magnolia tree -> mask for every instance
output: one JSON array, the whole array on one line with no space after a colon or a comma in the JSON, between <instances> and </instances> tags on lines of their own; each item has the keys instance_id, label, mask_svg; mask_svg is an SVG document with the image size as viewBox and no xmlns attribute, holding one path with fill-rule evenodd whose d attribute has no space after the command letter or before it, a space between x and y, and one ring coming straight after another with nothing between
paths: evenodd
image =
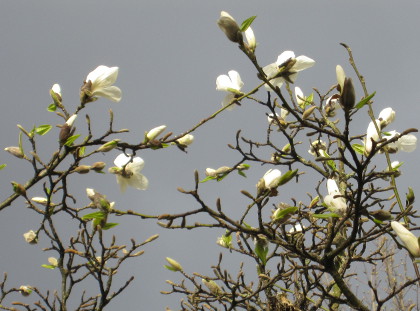
<instances>
[{"instance_id":1,"label":"magnolia tree","mask_svg":"<svg viewBox=\"0 0 420 311\"><path fill-rule=\"evenodd\" d=\"M340 310L347 308L358 310L413 310L420 277L416 259L420 256L420 247L416 232L420 227L415 223L414 192L409 188L404 200L396 183L402 167L395 159L397 152L413 152L416 147L415 129L389 130L396 113L391 107L375 112L374 93L369 93L354 61L350 48L343 43L354 71L351 75L363 87L363 94L356 94L352 78L346 75L340 64L336 68L337 81L331 81L332 88L306 95L297 87L292 88L301 72L315 65L315 61L307 56L297 56L291 51L283 51L272 64L261 66L256 56L256 40L250 26L256 17L248 18L241 26L226 12L222 12L217 24L231 42L235 43L255 68L261 84L246 90L238 72L233 70L216 78L216 89L225 93L221 109L178 135L171 133L162 125L147 131L141 143L131 144L123 140L125 130L115 130L111 111L106 132L98 136L93 135L89 116L84 123L79 117L85 107L101 97L117 102L121 101L121 90L114 85L118 74L118 67L100 66L87 75L80 92L80 104L72 113L65 107L59 84L54 85L50 92L53 102L47 109L62 119L56 151L44 159L38 153L44 142L38 138L53 129L49 124L28 130L19 125L19 146L4 148L13 156L30 164L33 176L24 183L12 182L13 192L0 206L1 211L22 198L31 217L38 217L40 225L23 235L28 244L37 244L39 240L49 241L50 247L44 249L50 257L44 268L56 270L61 279L55 290L43 292L37 284L15 285L8 284L6 273L0 285L0 308L4 310L102 310L131 284L132 278L115 285L120 266L135 263L128 260L143 254L141 247L154 241L158 236L152 236L144 241L133 240L121 246L113 234L116 223L109 222L113 215L127 215L143 221L155 221L166 229L195 230L203 227L221 229L226 232L216 240L218 245L242 256L243 260L234 270L224 267L222 255L216 254L211 276L189 270L168 256L166 268L179 274L183 280L162 285L162 294L181 295L180 310ZM102 194L91 188L85 189L90 205L82 206L72 193L73 176L97 172L114 174L122 192L128 187L147 191L149 181L141 172L145 162L138 155L146 149L178 148L184 152L194 140L192 132L228 110L237 109L243 101L262 106L267 117L266 134L259 141L248 139L238 131L235 142L228 146L237 152L238 157L235 163L218 168L207 168L204 175L196 171L193 189L177 189L195 200L189 209L179 214L146 215L129 210L120 210ZM229 183L229 175L236 172L243 176L256 164L266 165L267 171L259 180L255 180L256 187L240 191L237 195L246 197L248 204L235 211L226 210L218 198L215 204L206 202L201 193L207 182ZM291 186L311 182L311 191L297 199L287 197L279 191L284 185ZM61 215L70 216L74 231L71 237L62 234L56 225ZM372 118L364 131L350 127L356 114L367 114ZM90 163L90 157L115 153L115 166L107 169L104 162ZM358 286L355 280L368 277L363 289L368 295L363 297L357 294ZM87 134L84 138L75 128L75 122L85 126ZM401 270L394 258L402 253L405 260ZM35 185L41 185L42 195L33 196ZM36 297L31 305L18 295ZM198 215L207 215L208 222L196 222ZM382 168L375 159L385 159L387 165ZM278 145L280 135L287 144ZM381 283L377 278L378 272L386 282ZM78 288L82 294L74 300ZM363 266L370 266L368 274Z\"/></svg>"}]
</instances>

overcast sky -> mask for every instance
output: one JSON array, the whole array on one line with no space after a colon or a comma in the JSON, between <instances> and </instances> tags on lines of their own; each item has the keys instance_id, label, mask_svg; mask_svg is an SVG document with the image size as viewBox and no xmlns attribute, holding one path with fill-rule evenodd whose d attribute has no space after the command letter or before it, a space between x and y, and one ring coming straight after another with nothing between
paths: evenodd
<instances>
[{"instance_id":1,"label":"overcast sky","mask_svg":"<svg viewBox=\"0 0 420 311\"><path fill-rule=\"evenodd\" d=\"M30 129L34 125L63 123L55 115L45 110L50 103L49 90L54 83L60 83L66 108L71 112L78 105L79 89L87 74L99 65L118 66L120 70L116 85L123 90L123 100L118 104L103 99L89 105L84 112L90 115L94 131L99 135L106 125L108 108L115 112L115 128L128 128L131 132L121 138L133 143L142 141L144 131L163 124L175 133L183 132L218 109L224 94L215 90L216 77L233 69L239 71L247 91L256 86L257 78L252 65L215 25L221 10L228 11L238 22L257 14L253 27L258 43L256 55L262 65L274 62L282 51L291 50L315 59L316 65L299 76L296 84L309 94L313 86L324 92L335 83L335 65L341 64L349 76L353 76L346 52L338 43L345 42L351 47L361 72L365 76L369 92L377 91L374 104L377 112L390 105L398 112L394 128L400 130L419 126L420 107L418 101L420 43L418 38L420 2L414 0L401 2L390 0L352 1L216 1L181 0L177 1L106 0L39 1L3 0L0 6L0 42L1 138L3 147L17 145L18 133L16 123ZM193 185L193 171L197 168L203 177L205 168L232 165L239 157L225 145L234 142L235 132L241 128L248 137L262 137L266 129L265 110L249 103L224 114L195 133L195 142L185 154L172 147L168 150L146 151L140 155L145 161L144 173L151 183L147 192L130 189L124 194L120 194L113 175L77 177L71 187L73 192L80 195L80 205L89 203L84 193L87 186L103 193L121 209L131 209L151 214L174 213L195 208L194 201L176 191L179 186L187 189ZM161 296L158 291L170 289L164 280L177 280L177 275L164 269L164 258L168 256L179 260L188 272L208 273L210 264L216 264L219 252L224 252L227 261L236 265L239 259L216 246L215 239L224 232L205 230L187 232L164 230L151 221L122 217L114 221L121 223L115 230L123 243L132 237L140 241L158 232L161 236L159 240L144 248L147 254L133 261L121 272L125 275L134 274L137 279L110 308L125 310L163 310L166 305L176 310L180 296ZM41 286L45 280L54 280L57 271L46 271L40 267L50 255L40 250L49 245L33 246L26 245L21 234L37 227L41 219L25 210L21 199L0 216L1 235L0 272L8 272L12 285L31 284ZM255 166L246 179L235 176L226 181L230 186L207 183L202 188L209 203L222 196L225 209L240 209L244 199L239 190L254 191L255 184L268 168ZM0 181L2 199L11 193L10 180L24 182L31 177L30 167L4 152L0 156L0 163L8 163ZM410 154L400 154L398 159L407 163L400 183L403 190L410 184L418 193L418 152ZM54 129L45 140L44 157L54 151L58 129ZM360 135L367 128L368 116L359 115L356 121L360 128L354 128ZM98 158L106 161L111 166L116 152ZM84 117L78 117L76 127L84 128ZM43 195L39 190L30 191L29 197ZM299 193L296 189L289 189L298 200ZM357 84L358 97L362 97L361 88Z\"/></svg>"}]
</instances>

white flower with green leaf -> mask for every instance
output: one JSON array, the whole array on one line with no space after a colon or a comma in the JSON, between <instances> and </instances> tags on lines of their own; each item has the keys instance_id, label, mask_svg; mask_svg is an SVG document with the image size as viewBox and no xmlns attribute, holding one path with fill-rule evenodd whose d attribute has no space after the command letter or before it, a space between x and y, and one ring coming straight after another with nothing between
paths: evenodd
<instances>
[{"instance_id":1,"label":"white flower with green leaf","mask_svg":"<svg viewBox=\"0 0 420 311\"><path fill-rule=\"evenodd\" d=\"M285 51L279 55L276 62L268 65L263 68L263 70L270 82L274 87L281 87L285 81L292 83L296 81L298 72L311 67L315 64L314 60L308 57L303 55L296 57L293 51ZM270 87L266 85L266 88L270 89Z\"/></svg>"},{"instance_id":2,"label":"white flower with green leaf","mask_svg":"<svg viewBox=\"0 0 420 311\"><path fill-rule=\"evenodd\" d=\"M132 157L123 153L114 160L114 163L117 167L110 168L110 172L116 174L117 182L119 184L121 192L125 192L128 185L129 186L141 190L146 190L149 184L148 180L141 172L144 166L144 162L142 158L138 157Z\"/></svg>"},{"instance_id":3,"label":"white flower with green leaf","mask_svg":"<svg viewBox=\"0 0 420 311\"><path fill-rule=\"evenodd\" d=\"M86 95L92 99L90 101L94 100L98 97L103 97L115 102L120 102L122 95L121 89L113 85L117 79L118 75L119 67L108 67L103 65L99 66L93 71L89 73L85 81L85 84L82 88Z\"/></svg>"},{"instance_id":4,"label":"white flower with green leaf","mask_svg":"<svg viewBox=\"0 0 420 311\"><path fill-rule=\"evenodd\" d=\"M391 224L392 229L393 229L398 236L400 238L404 245L413 257L420 257L420 243L419 238L418 238L411 232L407 229L400 223L396 221L392 221Z\"/></svg>"},{"instance_id":5,"label":"white flower with green leaf","mask_svg":"<svg viewBox=\"0 0 420 311\"><path fill-rule=\"evenodd\" d=\"M240 74L236 71L232 70L228 72L228 75L219 75L216 80L216 90L228 92L223 101L222 102L222 106L224 107L228 106L237 95L242 95L241 89L244 84L241 79ZM232 109L234 105L230 105L228 109Z\"/></svg>"}]
</instances>

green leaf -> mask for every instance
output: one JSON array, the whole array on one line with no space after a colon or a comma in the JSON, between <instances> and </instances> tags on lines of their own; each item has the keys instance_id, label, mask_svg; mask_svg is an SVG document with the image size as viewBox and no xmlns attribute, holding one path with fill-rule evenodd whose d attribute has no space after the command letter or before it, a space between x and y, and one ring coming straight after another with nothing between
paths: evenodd
<instances>
[{"instance_id":1,"label":"green leaf","mask_svg":"<svg viewBox=\"0 0 420 311\"><path fill-rule=\"evenodd\" d=\"M328 159L327 164L332 170L336 171L336 166L334 161L333 160L329 160Z\"/></svg>"},{"instance_id":2,"label":"green leaf","mask_svg":"<svg viewBox=\"0 0 420 311\"><path fill-rule=\"evenodd\" d=\"M86 215L82 217L82 220L101 219L105 219L107 215L108 214L102 211L98 211L98 212L91 213Z\"/></svg>"},{"instance_id":3,"label":"green leaf","mask_svg":"<svg viewBox=\"0 0 420 311\"><path fill-rule=\"evenodd\" d=\"M107 230L112 228L120 224L116 223L106 223L102 228L103 230Z\"/></svg>"},{"instance_id":4,"label":"green leaf","mask_svg":"<svg viewBox=\"0 0 420 311\"><path fill-rule=\"evenodd\" d=\"M81 135L79 134L75 135L74 135L68 138L64 144L64 145L69 146L71 146L76 139Z\"/></svg>"},{"instance_id":5,"label":"green leaf","mask_svg":"<svg viewBox=\"0 0 420 311\"><path fill-rule=\"evenodd\" d=\"M383 221L377 220L379 219L374 218L373 220L375 223L380 225L383 224Z\"/></svg>"},{"instance_id":6,"label":"green leaf","mask_svg":"<svg viewBox=\"0 0 420 311\"><path fill-rule=\"evenodd\" d=\"M201 183L208 182L206 181L212 180L218 178L215 176L208 176L201 181L199 182Z\"/></svg>"},{"instance_id":7,"label":"green leaf","mask_svg":"<svg viewBox=\"0 0 420 311\"><path fill-rule=\"evenodd\" d=\"M83 147L80 147L78 153L79 157L83 157L85 153L85 148L86 150L85 146L81 146Z\"/></svg>"},{"instance_id":8,"label":"green leaf","mask_svg":"<svg viewBox=\"0 0 420 311\"><path fill-rule=\"evenodd\" d=\"M174 272L178 272L180 270L177 270L177 269L173 267L168 265L164 265L165 268L169 270Z\"/></svg>"},{"instance_id":9,"label":"green leaf","mask_svg":"<svg viewBox=\"0 0 420 311\"><path fill-rule=\"evenodd\" d=\"M47 124L43 125L41 125L35 128L35 133L39 135L44 135L50 131L52 127L51 125Z\"/></svg>"},{"instance_id":10,"label":"green leaf","mask_svg":"<svg viewBox=\"0 0 420 311\"><path fill-rule=\"evenodd\" d=\"M236 171L238 172L238 174L246 178L247 177L245 173L241 170Z\"/></svg>"},{"instance_id":11,"label":"green leaf","mask_svg":"<svg viewBox=\"0 0 420 311\"><path fill-rule=\"evenodd\" d=\"M275 218L272 220L278 220L283 218L288 215L292 213L295 213L298 209L298 207L296 206L291 206L289 207L288 207L279 211L276 215L275 213Z\"/></svg>"},{"instance_id":12,"label":"green leaf","mask_svg":"<svg viewBox=\"0 0 420 311\"><path fill-rule=\"evenodd\" d=\"M240 29L241 32L243 32L247 30L249 26L250 26L257 16L253 16L249 18L242 22Z\"/></svg>"},{"instance_id":13,"label":"green leaf","mask_svg":"<svg viewBox=\"0 0 420 311\"><path fill-rule=\"evenodd\" d=\"M360 144L353 144L352 146L353 150L357 152L358 153L363 155L364 153L364 146Z\"/></svg>"},{"instance_id":14,"label":"green leaf","mask_svg":"<svg viewBox=\"0 0 420 311\"><path fill-rule=\"evenodd\" d=\"M57 105L56 107L55 103L53 103L49 105L47 109L47 111L52 112L56 111Z\"/></svg>"},{"instance_id":15,"label":"green leaf","mask_svg":"<svg viewBox=\"0 0 420 311\"><path fill-rule=\"evenodd\" d=\"M22 142L22 131L19 132L18 145L21 153L24 154L24 152Z\"/></svg>"},{"instance_id":16,"label":"green leaf","mask_svg":"<svg viewBox=\"0 0 420 311\"><path fill-rule=\"evenodd\" d=\"M365 105L375 96L376 92L373 92L373 93L360 101L355 107L358 109L362 108Z\"/></svg>"},{"instance_id":17,"label":"green leaf","mask_svg":"<svg viewBox=\"0 0 420 311\"><path fill-rule=\"evenodd\" d=\"M298 171L298 169L294 169L296 170L290 170L281 176L278 186L284 185L285 184L291 180L291 179L295 177Z\"/></svg>"},{"instance_id":18,"label":"green leaf","mask_svg":"<svg viewBox=\"0 0 420 311\"><path fill-rule=\"evenodd\" d=\"M267 256L269 249L266 243L262 243L258 241L257 242L255 246L255 253L264 265L266 264L267 260Z\"/></svg>"},{"instance_id":19,"label":"green leaf","mask_svg":"<svg viewBox=\"0 0 420 311\"><path fill-rule=\"evenodd\" d=\"M0 170L4 169L7 165L5 164L1 164L0 166Z\"/></svg>"},{"instance_id":20,"label":"green leaf","mask_svg":"<svg viewBox=\"0 0 420 311\"><path fill-rule=\"evenodd\" d=\"M54 269L57 267L53 265L48 265L44 264L40 266L42 266L42 267L53 270Z\"/></svg>"},{"instance_id":21,"label":"green leaf","mask_svg":"<svg viewBox=\"0 0 420 311\"><path fill-rule=\"evenodd\" d=\"M315 218L324 219L332 217L335 218L340 218L341 216L335 213L328 213L324 214L313 214L311 215Z\"/></svg>"}]
</instances>

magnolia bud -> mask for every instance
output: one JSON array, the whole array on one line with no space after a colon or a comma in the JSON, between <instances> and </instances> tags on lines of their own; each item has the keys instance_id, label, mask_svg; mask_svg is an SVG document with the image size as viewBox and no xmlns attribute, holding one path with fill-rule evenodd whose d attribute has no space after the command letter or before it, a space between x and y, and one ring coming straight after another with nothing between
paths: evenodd
<instances>
[{"instance_id":1,"label":"magnolia bud","mask_svg":"<svg viewBox=\"0 0 420 311\"><path fill-rule=\"evenodd\" d=\"M93 163L91 167L90 168L90 169L95 171L96 172L103 172L101 171L105 168L106 164L105 162L97 162Z\"/></svg>"},{"instance_id":2,"label":"magnolia bud","mask_svg":"<svg viewBox=\"0 0 420 311\"><path fill-rule=\"evenodd\" d=\"M219 19L217 23L220 29L224 32L228 39L232 41L233 42L239 43L243 42L243 37L239 27L236 21L227 12L223 11L222 11Z\"/></svg>"},{"instance_id":3,"label":"magnolia bud","mask_svg":"<svg viewBox=\"0 0 420 311\"><path fill-rule=\"evenodd\" d=\"M115 148L117 147L117 143L121 140L119 139L115 139L111 141L104 144L100 147L98 149L99 152L106 152L110 151Z\"/></svg>"},{"instance_id":4,"label":"magnolia bud","mask_svg":"<svg viewBox=\"0 0 420 311\"><path fill-rule=\"evenodd\" d=\"M183 269L182 266L176 261L174 259L167 257L166 258L166 259L169 264L169 266L167 266L165 265L166 268L170 270L175 272L184 270Z\"/></svg>"},{"instance_id":5,"label":"magnolia bud","mask_svg":"<svg viewBox=\"0 0 420 311\"><path fill-rule=\"evenodd\" d=\"M383 221L392 219L392 216L390 212L389 211L381 210L378 210L370 212L370 216L371 215L376 219Z\"/></svg>"},{"instance_id":6,"label":"magnolia bud","mask_svg":"<svg viewBox=\"0 0 420 311\"><path fill-rule=\"evenodd\" d=\"M13 146L11 147L6 147L4 150L8 152L14 156L18 158L24 158L24 154L22 153L20 148L18 147Z\"/></svg>"},{"instance_id":7,"label":"magnolia bud","mask_svg":"<svg viewBox=\"0 0 420 311\"><path fill-rule=\"evenodd\" d=\"M29 296L32 292L33 291L31 286L27 285L23 285L19 287L19 290L22 295L26 297L27 296Z\"/></svg>"},{"instance_id":8,"label":"magnolia bud","mask_svg":"<svg viewBox=\"0 0 420 311\"><path fill-rule=\"evenodd\" d=\"M166 129L166 125L161 125L161 126L154 128L148 132L147 132L146 136L148 141L154 140L156 138Z\"/></svg>"},{"instance_id":9,"label":"magnolia bud","mask_svg":"<svg viewBox=\"0 0 420 311\"><path fill-rule=\"evenodd\" d=\"M89 172L90 170L90 166L85 165L81 165L77 167L74 170L74 172L76 172L80 174L85 174Z\"/></svg>"},{"instance_id":10,"label":"magnolia bud","mask_svg":"<svg viewBox=\"0 0 420 311\"><path fill-rule=\"evenodd\" d=\"M344 81L344 85L343 89L341 93L341 104L344 110L348 111L352 109L353 108L355 104L356 98L354 87L352 81L352 79L346 77Z\"/></svg>"},{"instance_id":11,"label":"magnolia bud","mask_svg":"<svg viewBox=\"0 0 420 311\"><path fill-rule=\"evenodd\" d=\"M222 291L218 284L214 281L212 280L208 281L204 279L202 279L202 283L209 289L211 293L215 295L219 295L222 294Z\"/></svg>"},{"instance_id":12,"label":"magnolia bud","mask_svg":"<svg viewBox=\"0 0 420 311\"><path fill-rule=\"evenodd\" d=\"M26 190L23 185L20 184L16 182L11 182L11 183L13 187L14 192L19 195L21 195L25 197L26 197Z\"/></svg>"},{"instance_id":13,"label":"magnolia bud","mask_svg":"<svg viewBox=\"0 0 420 311\"><path fill-rule=\"evenodd\" d=\"M193 143L194 139L194 136L190 134L188 134L178 139L177 140L178 143L182 145L187 146Z\"/></svg>"}]
</instances>

